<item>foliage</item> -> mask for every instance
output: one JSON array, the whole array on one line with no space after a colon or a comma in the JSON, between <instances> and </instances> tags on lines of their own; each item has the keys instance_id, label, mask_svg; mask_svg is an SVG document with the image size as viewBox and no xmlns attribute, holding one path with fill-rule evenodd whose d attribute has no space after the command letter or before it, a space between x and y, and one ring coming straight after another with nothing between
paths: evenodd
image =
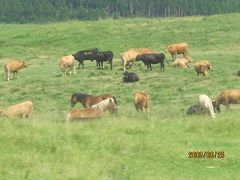
<instances>
[{"instance_id":1,"label":"foliage","mask_svg":"<svg viewBox=\"0 0 240 180\"><path fill-rule=\"evenodd\" d=\"M115 19L119 17L155 17L178 16L207 15L223 13L240 12L240 1L232 0L157 0L145 1L141 0L67 0L7 0L0 0L0 22L5 22L10 23L14 22L21 23L37 22L62 21L74 19L87 20L96 20L111 17Z\"/></svg>"}]
</instances>

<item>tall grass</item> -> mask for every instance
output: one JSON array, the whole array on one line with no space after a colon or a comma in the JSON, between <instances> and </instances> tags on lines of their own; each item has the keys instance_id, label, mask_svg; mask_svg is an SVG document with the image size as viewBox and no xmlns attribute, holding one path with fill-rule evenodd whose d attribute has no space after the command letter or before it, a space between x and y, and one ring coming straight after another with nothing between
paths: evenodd
<instances>
[{"instance_id":1,"label":"tall grass","mask_svg":"<svg viewBox=\"0 0 240 180\"><path fill-rule=\"evenodd\" d=\"M186 111L188 107L196 103L199 95L204 93L212 97L217 96L225 88L239 88L239 77L235 76L239 68L239 53L240 27L238 22L240 14L231 14L205 17L196 17L153 19L132 19L104 20L93 22L81 22L77 21L39 25L31 24L22 25L4 24L0 25L0 51L1 63L7 58L25 59L31 64L20 72L20 79L7 81L2 76L0 83L0 108L29 99L33 101L34 105L33 117L28 120L0 118L0 179L170 179L238 179L240 175L239 129L240 123L239 105L235 105L227 112L223 106L223 111L213 120L207 116L187 116ZM209 77L197 77L193 68L181 69L166 65L166 71L161 73L159 65L153 66L153 71L149 71L140 63L132 70L140 76L140 81L133 84L122 83L122 68L119 53L134 47L147 47L157 51L163 52L167 45L176 42L188 42L190 46L190 54L194 61L208 59L213 65L215 71L209 73ZM71 94L77 92L83 92L91 94L99 94L110 93L117 97L119 105L119 112L117 116L108 115L98 120L83 122L65 123L66 114L72 109L69 104ZM114 56L113 70L106 64L104 70L97 70L95 62L85 61L85 69L79 69L75 76L62 77L57 62L61 56L77 52L78 50L97 47L101 50L113 50ZM134 92L143 90L149 92L152 100L151 105L150 118L144 113L136 113L132 101L132 96ZM225 151L225 159L188 159L188 152L193 150L200 151ZM82 108L81 104L76 104L77 108ZM171 59L167 53L167 60Z\"/></svg>"}]
</instances>

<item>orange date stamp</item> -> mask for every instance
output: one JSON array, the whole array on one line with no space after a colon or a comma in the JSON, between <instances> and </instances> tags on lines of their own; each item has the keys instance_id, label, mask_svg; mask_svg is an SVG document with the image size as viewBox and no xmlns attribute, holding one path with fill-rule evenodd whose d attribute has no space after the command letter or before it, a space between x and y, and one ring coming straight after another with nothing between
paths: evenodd
<instances>
[{"instance_id":1,"label":"orange date stamp","mask_svg":"<svg viewBox=\"0 0 240 180\"><path fill-rule=\"evenodd\" d=\"M224 151L189 151L188 154L188 158L224 158L225 154Z\"/></svg>"}]
</instances>

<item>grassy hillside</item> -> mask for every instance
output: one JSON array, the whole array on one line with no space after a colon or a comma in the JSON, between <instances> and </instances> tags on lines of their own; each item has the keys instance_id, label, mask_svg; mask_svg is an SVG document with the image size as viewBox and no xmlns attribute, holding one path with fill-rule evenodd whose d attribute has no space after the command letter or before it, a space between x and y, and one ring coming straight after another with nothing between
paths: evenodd
<instances>
[{"instance_id":1,"label":"grassy hillside","mask_svg":"<svg viewBox=\"0 0 240 180\"><path fill-rule=\"evenodd\" d=\"M206 17L196 17L153 19L133 19L105 20L93 22L80 22L76 21L62 23L38 25L32 24L23 25L1 24L0 29L0 61L4 62L8 58L26 59L30 64L28 68L21 70L20 79L7 81L1 75L0 82L0 108L29 99L34 102L34 113L32 118L27 120L0 118L0 179L170 179L239 179L240 175L240 143L239 139L240 115L240 105L233 105L228 112L222 106L222 113L218 114L215 120L207 116L186 116L186 109L196 103L199 95L203 93L215 98L223 89L232 88L239 88L239 79L236 75L239 70L240 32L239 18L240 14L231 14ZM208 59L213 65L215 71L209 73L209 77L197 76L193 68L181 69L166 65L166 72L161 72L159 66L155 65L151 73L140 63L132 70L140 76L140 81L134 84L122 84L122 68L119 53L134 47L145 47L163 52L167 45L176 42L187 42L190 46L190 54L194 61ZM70 101L71 94L76 92L83 92L96 95L107 93L115 95L119 103L119 112L117 116L107 115L99 120L84 122L65 123L66 114L71 110ZM95 62L85 61L85 69L78 70L75 76L62 77L57 62L60 57L84 49L97 47L101 50L111 50L115 53L112 72L105 63L105 70L96 70ZM149 92L152 98L150 117L143 113L136 113L132 101L132 96L134 92L143 90ZM226 157L222 159L192 159L188 158L188 151L224 151ZM77 108L82 108L81 104L77 104ZM167 53L167 60L171 59ZM0 72L4 73L1 67Z\"/></svg>"}]
</instances>

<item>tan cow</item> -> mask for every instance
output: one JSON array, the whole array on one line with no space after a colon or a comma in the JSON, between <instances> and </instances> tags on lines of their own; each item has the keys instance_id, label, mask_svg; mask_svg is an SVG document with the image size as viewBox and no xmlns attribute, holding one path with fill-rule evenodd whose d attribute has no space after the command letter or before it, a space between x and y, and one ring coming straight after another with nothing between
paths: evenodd
<instances>
[{"instance_id":1,"label":"tan cow","mask_svg":"<svg viewBox=\"0 0 240 180\"><path fill-rule=\"evenodd\" d=\"M220 106L221 104L226 106L228 110L230 106L230 104L240 104L240 89L236 89L234 90L225 90L220 93L220 94L213 102L214 107L216 108L218 112L222 111L220 110Z\"/></svg>"},{"instance_id":2,"label":"tan cow","mask_svg":"<svg viewBox=\"0 0 240 180\"><path fill-rule=\"evenodd\" d=\"M179 66L184 68L189 67L189 63L192 62L191 58L190 57L186 58L179 58L175 59L173 63L171 63L175 66Z\"/></svg>"},{"instance_id":3,"label":"tan cow","mask_svg":"<svg viewBox=\"0 0 240 180\"><path fill-rule=\"evenodd\" d=\"M18 74L19 70L25 67L27 67L27 65L26 61L22 60L10 60L10 61L5 63L4 65L4 69L7 81L9 81L10 72L11 73L13 73L13 78L19 78Z\"/></svg>"},{"instance_id":4,"label":"tan cow","mask_svg":"<svg viewBox=\"0 0 240 180\"><path fill-rule=\"evenodd\" d=\"M75 67L74 56L70 55L68 56L64 56L60 59L58 63L59 63L60 68L62 72L62 76L66 76L68 69L70 70L69 73L71 76L71 69L73 72L73 74L76 74Z\"/></svg>"},{"instance_id":5,"label":"tan cow","mask_svg":"<svg viewBox=\"0 0 240 180\"><path fill-rule=\"evenodd\" d=\"M8 107L3 109L0 109L0 115L2 116L11 117L9 118L13 117L17 117L27 118L30 116L31 116L33 109L33 105L32 101L27 101L14 105Z\"/></svg>"},{"instance_id":6,"label":"tan cow","mask_svg":"<svg viewBox=\"0 0 240 180\"><path fill-rule=\"evenodd\" d=\"M68 122L75 120L82 120L91 119L100 118L103 114L104 113L102 109L94 108L86 108L84 109L76 109L72 110L69 114L68 112L66 120Z\"/></svg>"},{"instance_id":7,"label":"tan cow","mask_svg":"<svg viewBox=\"0 0 240 180\"><path fill-rule=\"evenodd\" d=\"M133 101L136 109L138 112L139 110L143 111L147 110L148 114L149 113L150 103L150 97L147 93L143 92L136 92L135 94L134 92L134 97Z\"/></svg>"},{"instance_id":8,"label":"tan cow","mask_svg":"<svg viewBox=\"0 0 240 180\"><path fill-rule=\"evenodd\" d=\"M198 74L203 74L203 76L207 76L208 75L208 71L211 70L213 71L213 69L210 63L208 62L210 61L204 60L200 61L195 63L195 71L196 71L198 76L200 75Z\"/></svg>"},{"instance_id":9,"label":"tan cow","mask_svg":"<svg viewBox=\"0 0 240 180\"><path fill-rule=\"evenodd\" d=\"M131 63L132 64L132 68L133 68L135 61L135 60L138 55L149 54L153 54L156 52L147 48L133 48L120 54L121 58L124 68L125 71L127 66L127 65Z\"/></svg>"},{"instance_id":10,"label":"tan cow","mask_svg":"<svg viewBox=\"0 0 240 180\"><path fill-rule=\"evenodd\" d=\"M175 60L176 59L176 55L179 54L183 54L183 55L184 58L188 58L189 57L188 44L186 43L179 43L177 44L172 44L167 47L165 51L166 52L170 53L172 57L172 60Z\"/></svg>"}]
</instances>

